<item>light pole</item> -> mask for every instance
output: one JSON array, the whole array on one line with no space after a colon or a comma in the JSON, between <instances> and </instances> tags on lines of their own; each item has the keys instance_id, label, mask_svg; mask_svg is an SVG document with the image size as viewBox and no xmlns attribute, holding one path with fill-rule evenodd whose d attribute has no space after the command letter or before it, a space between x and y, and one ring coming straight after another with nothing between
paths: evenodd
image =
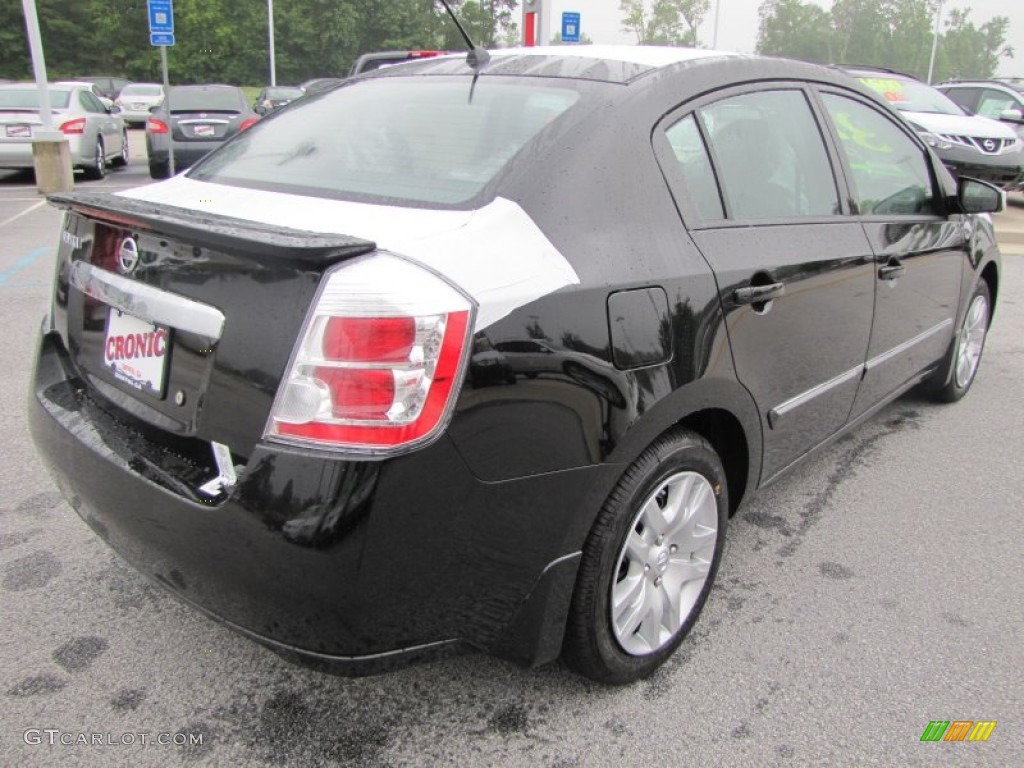
<instances>
[{"instance_id":1,"label":"light pole","mask_svg":"<svg viewBox=\"0 0 1024 768\"><path fill-rule=\"evenodd\" d=\"M269 45L270 86L276 86L276 70L275 55L274 24L273 0L268 0L268 23Z\"/></svg>"},{"instance_id":2,"label":"light pole","mask_svg":"<svg viewBox=\"0 0 1024 768\"><path fill-rule=\"evenodd\" d=\"M63 133L55 128L49 95L44 55L35 0L22 0L30 52L38 91L42 129L32 129L32 148L37 187L42 194L70 191L73 187L73 174L68 143Z\"/></svg>"},{"instance_id":3,"label":"light pole","mask_svg":"<svg viewBox=\"0 0 1024 768\"><path fill-rule=\"evenodd\" d=\"M715 8L713 32L712 50L713 49L717 50L717 41L719 22L719 13L721 0L715 0Z\"/></svg>"},{"instance_id":4,"label":"light pole","mask_svg":"<svg viewBox=\"0 0 1024 768\"><path fill-rule=\"evenodd\" d=\"M933 37L933 43L931 52L927 80L928 85L932 83L939 33L941 13L943 0L938 0Z\"/></svg>"}]
</instances>

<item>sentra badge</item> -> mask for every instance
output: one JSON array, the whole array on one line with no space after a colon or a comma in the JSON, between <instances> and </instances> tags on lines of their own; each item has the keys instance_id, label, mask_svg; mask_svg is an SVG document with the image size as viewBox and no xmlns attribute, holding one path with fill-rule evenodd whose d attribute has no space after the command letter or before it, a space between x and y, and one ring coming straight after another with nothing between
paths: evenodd
<instances>
[{"instance_id":1,"label":"sentra badge","mask_svg":"<svg viewBox=\"0 0 1024 768\"><path fill-rule=\"evenodd\" d=\"M126 237L121 242L118 250L117 259L117 264L119 272L126 275L131 274L137 266L139 261L139 252L138 247L134 239L130 237Z\"/></svg>"}]
</instances>

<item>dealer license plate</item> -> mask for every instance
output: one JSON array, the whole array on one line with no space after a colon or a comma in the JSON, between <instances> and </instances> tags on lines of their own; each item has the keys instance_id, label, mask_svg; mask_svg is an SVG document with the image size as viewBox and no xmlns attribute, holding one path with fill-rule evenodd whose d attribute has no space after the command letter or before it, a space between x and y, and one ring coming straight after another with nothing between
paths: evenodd
<instances>
[{"instance_id":1,"label":"dealer license plate","mask_svg":"<svg viewBox=\"0 0 1024 768\"><path fill-rule=\"evenodd\" d=\"M117 380L138 391L160 398L163 394L166 363L169 346L169 330L111 308L109 312L106 337L103 349L104 365Z\"/></svg>"},{"instance_id":2,"label":"dealer license plate","mask_svg":"<svg viewBox=\"0 0 1024 768\"><path fill-rule=\"evenodd\" d=\"M19 124L15 125L6 125L6 136L9 138L31 138L32 134L31 126L26 124Z\"/></svg>"},{"instance_id":3,"label":"dealer license plate","mask_svg":"<svg viewBox=\"0 0 1024 768\"><path fill-rule=\"evenodd\" d=\"M215 136L215 127L212 125L194 125L194 135L198 137L210 137Z\"/></svg>"}]
</instances>

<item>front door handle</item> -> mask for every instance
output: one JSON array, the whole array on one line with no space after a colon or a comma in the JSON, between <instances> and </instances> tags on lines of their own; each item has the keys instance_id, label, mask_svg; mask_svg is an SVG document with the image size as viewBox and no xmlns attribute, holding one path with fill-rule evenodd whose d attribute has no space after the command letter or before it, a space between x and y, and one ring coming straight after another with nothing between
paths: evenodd
<instances>
[{"instance_id":1,"label":"front door handle","mask_svg":"<svg viewBox=\"0 0 1024 768\"><path fill-rule=\"evenodd\" d=\"M892 260L886 265L879 268L878 275L879 279L890 281L895 280L905 275L906 268L896 260Z\"/></svg>"},{"instance_id":2,"label":"front door handle","mask_svg":"<svg viewBox=\"0 0 1024 768\"><path fill-rule=\"evenodd\" d=\"M745 287L736 289L733 295L734 301L738 304L747 304L762 303L770 301L780 297L784 294L784 283L773 283L771 284Z\"/></svg>"}]
</instances>

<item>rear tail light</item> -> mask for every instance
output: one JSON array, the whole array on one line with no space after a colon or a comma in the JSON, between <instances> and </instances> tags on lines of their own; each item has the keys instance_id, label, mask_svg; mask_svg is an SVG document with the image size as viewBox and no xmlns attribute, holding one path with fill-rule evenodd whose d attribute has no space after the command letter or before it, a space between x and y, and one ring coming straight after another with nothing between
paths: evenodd
<instances>
[{"instance_id":1,"label":"rear tail light","mask_svg":"<svg viewBox=\"0 0 1024 768\"><path fill-rule=\"evenodd\" d=\"M245 120L240 126L239 131L243 131L247 129L257 122L258 122L259 118L258 117L254 117Z\"/></svg>"},{"instance_id":2,"label":"rear tail light","mask_svg":"<svg viewBox=\"0 0 1024 768\"><path fill-rule=\"evenodd\" d=\"M83 134L86 126L86 118L79 118L63 123L60 127L61 132L65 134Z\"/></svg>"},{"instance_id":3,"label":"rear tail light","mask_svg":"<svg viewBox=\"0 0 1024 768\"><path fill-rule=\"evenodd\" d=\"M153 134L165 134L169 132L167 124L160 120L153 118L147 119L146 127L146 131Z\"/></svg>"},{"instance_id":4,"label":"rear tail light","mask_svg":"<svg viewBox=\"0 0 1024 768\"><path fill-rule=\"evenodd\" d=\"M431 441L443 431L450 417L468 355L474 308L472 302L452 285L421 267L391 254L379 253L336 267L325 276L275 400L265 433L267 439L358 453L380 455L407 451Z\"/></svg>"}]
</instances>

